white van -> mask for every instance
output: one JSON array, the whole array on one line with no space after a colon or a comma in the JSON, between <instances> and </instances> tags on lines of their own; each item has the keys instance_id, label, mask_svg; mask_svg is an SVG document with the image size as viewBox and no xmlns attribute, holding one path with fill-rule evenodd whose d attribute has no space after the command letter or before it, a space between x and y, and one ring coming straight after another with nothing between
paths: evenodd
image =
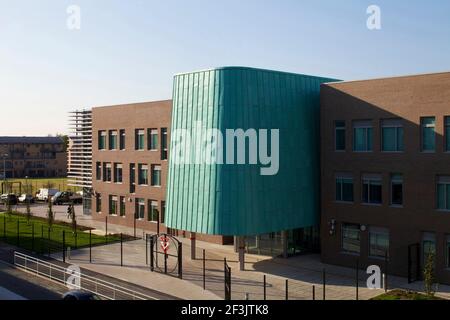
<instances>
[{"instance_id":1,"label":"white van","mask_svg":"<svg viewBox=\"0 0 450 320\"><path fill-rule=\"evenodd\" d=\"M51 189L41 188L36 195L37 200L42 201L47 201L51 198L57 193L60 191L57 189Z\"/></svg>"}]
</instances>

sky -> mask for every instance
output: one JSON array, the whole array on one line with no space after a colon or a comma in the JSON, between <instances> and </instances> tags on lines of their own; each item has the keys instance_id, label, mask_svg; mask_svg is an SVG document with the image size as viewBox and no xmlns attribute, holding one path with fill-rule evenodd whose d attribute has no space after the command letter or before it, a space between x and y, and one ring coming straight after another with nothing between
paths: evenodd
<instances>
[{"instance_id":1,"label":"sky","mask_svg":"<svg viewBox=\"0 0 450 320\"><path fill-rule=\"evenodd\" d=\"M417 0L272 0L146 0L27 0L0 0L0 108L1 112L0 136L50 135L68 133L68 112L72 110L125 103L170 99L174 74L222 66L249 66L349 80L450 71L450 0L421 1ZM380 7L381 29L371 30L366 26L369 15L366 10L371 4ZM79 29L68 28L68 20L73 24L74 11L66 12L72 4L80 9Z\"/></svg>"}]
</instances>

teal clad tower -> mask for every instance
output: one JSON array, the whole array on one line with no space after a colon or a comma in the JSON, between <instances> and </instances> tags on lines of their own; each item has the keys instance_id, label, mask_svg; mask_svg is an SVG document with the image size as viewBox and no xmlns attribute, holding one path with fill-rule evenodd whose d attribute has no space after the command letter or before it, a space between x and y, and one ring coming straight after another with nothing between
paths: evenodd
<instances>
[{"instance_id":1,"label":"teal clad tower","mask_svg":"<svg viewBox=\"0 0 450 320\"><path fill-rule=\"evenodd\" d=\"M170 151L165 225L170 228L205 234L235 236L254 235L315 226L319 223L319 93L321 83L335 81L327 78L241 67L225 67L210 70L176 75L174 79L171 133L172 137ZM192 133L191 146L197 140L199 122L205 129L219 129L225 140L227 129L255 130L261 143L261 129L267 129L268 155L276 149L271 140L274 130L279 131L279 159L276 174L262 176L261 169L270 165L250 163L248 154L246 164L196 163L178 163L175 159L174 132L182 128ZM223 141L224 150L223 155L224 163L228 152L225 148L228 141ZM185 140L177 140L178 146L184 146ZM247 139L246 149L248 153L251 145Z\"/></svg>"}]
</instances>

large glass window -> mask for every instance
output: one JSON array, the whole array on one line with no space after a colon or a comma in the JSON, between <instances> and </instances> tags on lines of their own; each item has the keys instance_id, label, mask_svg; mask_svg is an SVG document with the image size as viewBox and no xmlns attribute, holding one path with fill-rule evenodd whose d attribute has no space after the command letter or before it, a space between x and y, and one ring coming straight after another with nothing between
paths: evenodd
<instances>
[{"instance_id":1,"label":"large glass window","mask_svg":"<svg viewBox=\"0 0 450 320\"><path fill-rule=\"evenodd\" d=\"M335 150L338 151L345 151L346 147L346 136L345 138L346 132L346 126L345 121L336 121L335 124Z\"/></svg>"},{"instance_id":2,"label":"large glass window","mask_svg":"<svg viewBox=\"0 0 450 320\"><path fill-rule=\"evenodd\" d=\"M422 249L422 255L423 260L422 262L424 266L430 254L436 254L436 237L434 233L429 232L425 232L424 234L423 232Z\"/></svg>"},{"instance_id":3,"label":"large glass window","mask_svg":"<svg viewBox=\"0 0 450 320\"><path fill-rule=\"evenodd\" d=\"M382 204L382 179L381 175L375 174L363 174L362 185L363 183L362 190L362 202L366 204Z\"/></svg>"},{"instance_id":4,"label":"large glass window","mask_svg":"<svg viewBox=\"0 0 450 320\"><path fill-rule=\"evenodd\" d=\"M151 179L152 186L161 186L161 166L159 165L152 165L152 181Z\"/></svg>"},{"instance_id":5,"label":"large glass window","mask_svg":"<svg viewBox=\"0 0 450 320\"><path fill-rule=\"evenodd\" d=\"M167 133L167 128L161 128L161 160L167 160L168 158L168 152Z\"/></svg>"},{"instance_id":6,"label":"large glass window","mask_svg":"<svg viewBox=\"0 0 450 320\"><path fill-rule=\"evenodd\" d=\"M145 150L145 133L144 129L136 129L135 134L135 149L138 150Z\"/></svg>"},{"instance_id":7,"label":"large glass window","mask_svg":"<svg viewBox=\"0 0 450 320\"><path fill-rule=\"evenodd\" d=\"M373 148L373 129L371 121L354 121L353 124L353 150L356 152L371 152Z\"/></svg>"},{"instance_id":8,"label":"large glass window","mask_svg":"<svg viewBox=\"0 0 450 320\"><path fill-rule=\"evenodd\" d=\"M117 196L113 195L110 195L109 198L109 214L112 215L117 215L118 211L117 212L118 206L118 200Z\"/></svg>"},{"instance_id":9,"label":"large glass window","mask_svg":"<svg viewBox=\"0 0 450 320\"><path fill-rule=\"evenodd\" d=\"M403 204L403 175L399 174L392 174L391 177L391 205L398 206L402 206Z\"/></svg>"},{"instance_id":10,"label":"large glass window","mask_svg":"<svg viewBox=\"0 0 450 320\"><path fill-rule=\"evenodd\" d=\"M444 131L445 137L445 150L446 152L450 152L450 116L446 116L444 120L444 127L445 133Z\"/></svg>"},{"instance_id":11,"label":"large glass window","mask_svg":"<svg viewBox=\"0 0 450 320\"><path fill-rule=\"evenodd\" d=\"M353 202L354 199L353 194L353 178L351 174L337 174L336 177L336 201L347 202Z\"/></svg>"},{"instance_id":12,"label":"large glass window","mask_svg":"<svg viewBox=\"0 0 450 320\"><path fill-rule=\"evenodd\" d=\"M120 150L125 150L126 144L126 133L124 129L121 129L120 132L119 145L120 143Z\"/></svg>"},{"instance_id":13,"label":"large glass window","mask_svg":"<svg viewBox=\"0 0 450 320\"><path fill-rule=\"evenodd\" d=\"M154 222L158 222L159 218L158 202L153 200L149 200L149 204L148 209L149 210L148 215L148 221Z\"/></svg>"},{"instance_id":14,"label":"large glass window","mask_svg":"<svg viewBox=\"0 0 450 320\"><path fill-rule=\"evenodd\" d=\"M421 118L421 137L422 151L425 152L434 152L435 150L435 117L425 117Z\"/></svg>"},{"instance_id":15,"label":"large glass window","mask_svg":"<svg viewBox=\"0 0 450 320\"><path fill-rule=\"evenodd\" d=\"M109 150L116 150L117 148L117 146L118 134L116 130L110 130L109 133Z\"/></svg>"},{"instance_id":16,"label":"large glass window","mask_svg":"<svg viewBox=\"0 0 450 320\"><path fill-rule=\"evenodd\" d=\"M382 152L400 152L404 150L404 141L403 143L404 136L403 125L401 120L397 119L391 119L387 120L382 120Z\"/></svg>"},{"instance_id":17,"label":"large glass window","mask_svg":"<svg viewBox=\"0 0 450 320\"><path fill-rule=\"evenodd\" d=\"M136 204L135 202L136 210L136 214L135 218L141 220L145 219L145 200L141 198L136 198Z\"/></svg>"},{"instance_id":18,"label":"large glass window","mask_svg":"<svg viewBox=\"0 0 450 320\"><path fill-rule=\"evenodd\" d=\"M105 150L106 148L106 135L107 137L106 131L102 130L98 132L98 149L101 150Z\"/></svg>"},{"instance_id":19,"label":"large glass window","mask_svg":"<svg viewBox=\"0 0 450 320\"><path fill-rule=\"evenodd\" d=\"M138 184L141 185L148 185L148 166L143 164L139 164L138 167Z\"/></svg>"},{"instance_id":20,"label":"large glass window","mask_svg":"<svg viewBox=\"0 0 450 320\"><path fill-rule=\"evenodd\" d=\"M343 224L342 227L342 249L344 252L355 253L359 254L360 252L360 225L354 224Z\"/></svg>"},{"instance_id":21,"label":"large glass window","mask_svg":"<svg viewBox=\"0 0 450 320\"><path fill-rule=\"evenodd\" d=\"M158 130L156 129L148 129L148 149L151 150L157 150L158 148Z\"/></svg>"},{"instance_id":22,"label":"large glass window","mask_svg":"<svg viewBox=\"0 0 450 320\"><path fill-rule=\"evenodd\" d=\"M123 181L123 167L121 163L115 163L114 166L114 182L117 183L122 183Z\"/></svg>"},{"instance_id":23,"label":"large glass window","mask_svg":"<svg viewBox=\"0 0 450 320\"><path fill-rule=\"evenodd\" d=\"M438 176L437 181L437 208L440 210L450 210L450 176Z\"/></svg>"},{"instance_id":24,"label":"large glass window","mask_svg":"<svg viewBox=\"0 0 450 320\"><path fill-rule=\"evenodd\" d=\"M104 163L103 170L103 181L107 182L111 182L112 180L112 168L111 163Z\"/></svg>"},{"instance_id":25,"label":"large glass window","mask_svg":"<svg viewBox=\"0 0 450 320\"><path fill-rule=\"evenodd\" d=\"M126 198L122 196L120 198L120 216L124 217L126 214Z\"/></svg>"},{"instance_id":26,"label":"large glass window","mask_svg":"<svg viewBox=\"0 0 450 320\"><path fill-rule=\"evenodd\" d=\"M369 227L369 255L372 257L384 257L389 254L389 231L388 229L373 227Z\"/></svg>"}]
</instances>

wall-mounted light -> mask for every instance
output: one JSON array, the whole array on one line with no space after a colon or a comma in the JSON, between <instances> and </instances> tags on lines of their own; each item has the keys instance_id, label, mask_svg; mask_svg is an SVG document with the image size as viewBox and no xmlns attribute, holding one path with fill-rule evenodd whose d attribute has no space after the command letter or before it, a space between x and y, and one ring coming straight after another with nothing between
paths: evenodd
<instances>
[{"instance_id":1,"label":"wall-mounted light","mask_svg":"<svg viewBox=\"0 0 450 320\"><path fill-rule=\"evenodd\" d=\"M335 219L333 219L329 222L328 226L329 224L329 232L330 236L333 236L335 234L336 230L336 223Z\"/></svg>"}]
</instances>

